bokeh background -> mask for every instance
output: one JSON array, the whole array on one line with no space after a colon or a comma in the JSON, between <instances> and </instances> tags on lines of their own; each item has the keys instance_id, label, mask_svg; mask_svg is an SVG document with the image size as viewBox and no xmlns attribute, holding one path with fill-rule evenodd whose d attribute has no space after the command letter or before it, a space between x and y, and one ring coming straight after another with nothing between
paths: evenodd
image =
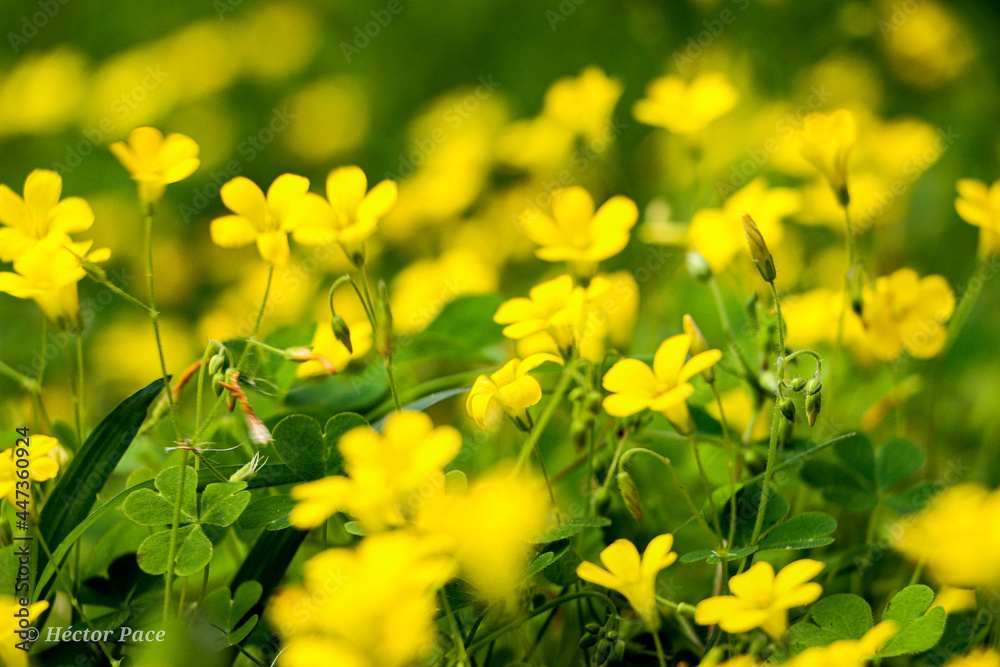
<instances>
[{"instance_id":1,"label":"bokeh background","mask_svg":"<svg viewBox=\"0 0 1000 667\"><path fill-rule=\"evenodd\" d=\"M285 171L309 176L318 192L330 168L358 163L372 180L399 179L401 198L371 251L376 273L389 281L398 329L414 333L429 323L444 302L461 294L498 292L513 297L556 270L532 258L532 244L517 231L516 216L557 185L585 184L599 201L613 194L627 194L643 209L643 231L607 268L630 270L641 283L641 314L630 349L648 353L691 311L721 347L720 329L706 291L683 272L684 227L699 208L719 208L732 189L758 176L798 189L802 200L778 249L779 289L791 294L840 285L843 270L842 221L827 187L796 154L792 134L805 112L850 107L859 118L859 141L850 165L855 204L870 223L860 242L871 277L906 267L944 275L960 295L976 272L977 231L954 213L955 181L966 176L992 183L1000 174L1000 38L1000 8L995 3L903 0L800 3L769 0L662 2L575 0L482 2L402 0L358 3L205 0L158 3L45 0L5 4L0 61L0 180L19 192L30 169L53 168L64 175L64 196L82 195L94 206L96 247L110 247L109 275L133 293L144 295L136 188L107 148L139 124L187 134L201 145L202 166L193 177L170 187L156 218L157 282L169 363L177 371L198 357L207 339L238 335L257 305L267 270L254 251L223 250L210 243L209 222L224 211L217 188L238 173L263 186ZM943 372L928 374L907 408L915 441L946 437L958 453L996 442L998 287L995 267L985 278L983 296ZM142 313L84 281L80 297L95 316L84 333L91 415L102 413L159 373L148 322ZM690 79L702 72L722 72L739 92L738 104L694 140L640 124L630 111L652 79L670 73ZM594 134L579 133L568 150L531 121L540 117L550 85L594 65L619 83L621 91ZM324 317L325 285L347 265L337 252L318 257L299 249L280 291L265 328ZM30 369L42 327L34 304L0 294L0 354L13 367ZM892 373L858 352L854 371L867 380L866 389L841 398L838 414L851 423L892 387ZM743 302L753 291L749 262L743 256L720 277L730 308L739 327ZM51 412L70 416L64 354L50 358L47 382ZM29 413L13 382L0 377L0 424L13 425ZM829 328L817 320L796 346L829 343ZM410 369L408 380L443 372L434 366ZM664 259L644 278L638 274L650 257Z\"/></svg>"}]
</instances>

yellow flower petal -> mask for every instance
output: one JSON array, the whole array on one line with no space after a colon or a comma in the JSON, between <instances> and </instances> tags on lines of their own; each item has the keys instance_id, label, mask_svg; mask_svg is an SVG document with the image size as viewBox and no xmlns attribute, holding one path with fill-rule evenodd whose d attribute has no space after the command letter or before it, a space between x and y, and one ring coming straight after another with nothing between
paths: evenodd
<instances>
[{"instance_id":1,"label":"yellow flower petal","mask_svg":"<svg viewBox=\"0 0 1000 667\"><path fill-rule=\"evenodd\" d=\"M620 578L627 580L639 575L641 562L640 556L634 544L627 539L617 539L600 553L600 559L608 570Z\"/></svg>"},{"instance_id":2,"label":"yellow flower petal","mask_svg":"<svg viewBox=\"0 0 1000 667\"><path fill-rule=\"evenodd\" d=\"M301 176L285 173L276 178L268 189L266 200L271 212L281 224L281 229L285 231L290 229L287 224L292 206L308 192L309 180Z\"/></svg>"},{"instance_id":3,"label":"yellow flower petal","mask_svg":"<svg viewBox=\"0 0 1000 667\"><path fill-rule=\"evenodd\" d=\"M333 170L328 176L326 184L327 198L334 210L355 212L365 197L367 189L367 178L363 170L356 166L348 166Z\"/></svg>"},{"instance_id":4,"label":"yellow flower petal","mask_svg":"<svg viewBox=\"0 0 1000 667\"><path fill-rule=\"evenodd\" d=\"M210 232L213 243L225 248L232 248L243 247L255 241L258 235L258 230L246 217L238 215L229 215L214 219L210 227Z\"/></svg>"},{"instance_id":5,"label":"yellow flower petal","mask_svg":"<svg viewBox=\"0 0 1000 667\"><path fill-rule=\"evenodd\" d=\"M287 235L284 231L261 233L256 239L258 250L261 255L264 259L272 264L280 266L286 264L290 255L290 250L288 242Z\"/></svg>"},{"instance_id":6,"label":"yellow flower petal","mask_svg":"<svg viewBox=\"0 0 1000 667\"><path fill-rule=\"evenodd\" d=\"M679 334L667 339L661 343L655 355L653 367L657 379L663 382L667 382L672 387L678 385L680 371L684 364L691 340L690 336L686 334Z\"/></svg>"},{"instance_id":7,"label":"yellow flower petal","mask_svg":"<svg viewBox=\"0 0 1000 667\"><path fill-rule=\"evenodd\" d=\"M259 231L266 231L266 221L269 215L268 210L268 203L261 189L251 180L240 175L221 186L220 192L223 203L233 212L244 217Z\"/></svg>"}]
</instances>

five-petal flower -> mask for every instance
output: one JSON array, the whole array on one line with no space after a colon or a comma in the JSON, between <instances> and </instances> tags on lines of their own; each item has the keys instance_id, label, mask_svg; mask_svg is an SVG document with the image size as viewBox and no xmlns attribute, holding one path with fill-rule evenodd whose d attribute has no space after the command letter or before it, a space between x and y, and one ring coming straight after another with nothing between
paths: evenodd
<instances>
[{"instance_id":1,"label":"five-petal flower","mask_svg":"<svg viewBox=\"0 0 1000 667\"><path fill-rule=\"evenodd\" d=\"M538 403L542 395L541 388L537 380L528 373L541 364L550 361L563 365L563 360L555 355L544 353L537 353L522 359L512 359L497 371L488 376L484 374L479 376L474 383L466 403L466 410L474 419L480 429L486 429L488 419L495 410L500 409L511 417L518 425L526 430L530 428L530 418L527 413L527 408Z\"/></svg>"},{"instance_id":2,"label":"five-petal flower","mask_svg":"<svg viewBox=\"0 0 1000 667\"><path fill-rule=\"evenodd\" d=\"M293 207L306 196L309 185L308 179L294 174L283 174L276 179L269 188L266 197L259 187L247 178L238 176L221 187L221 199L234 214L217 218L211 222L211 234L213 242L220 246L229 248L242 247L255 242L262 257L271 264L282 265L286 263L290 255L287 233L293 229L294 223L290 214Z\"/></svg>"},{"instance_id":3,"label":"five-petal flower","mask_svg":"<svg viewBox=\"0 0 1000 667\"><path fill-rule=\"evenodd\" d=\"M162 197L167 185L187 178L200 166L199 147L195 141L186 135L174 133L165 137L159 129L146 126L134 128L129 135L128 142L119 141L112 144L110 149L139 185L140 200L154 206Z\"/></svg>"},{"instance_id":4,"label":"five-petal flower","mask_svg":"<svg viewBox=\"0 0 1000 667\"><path fill-rule=\"evenodd\" d=\"M80 197L70 197L60 200L62 189L62 177L55 172L37 168L30 173L25 182L23 198L15 193L7 185L0 185L0 223L5 226L0 227L0 261L13 261L29 250L40 240L52 234L66 235L88 229L93 223L94 215L88 203Z\"/></svg>"}]
</instances>

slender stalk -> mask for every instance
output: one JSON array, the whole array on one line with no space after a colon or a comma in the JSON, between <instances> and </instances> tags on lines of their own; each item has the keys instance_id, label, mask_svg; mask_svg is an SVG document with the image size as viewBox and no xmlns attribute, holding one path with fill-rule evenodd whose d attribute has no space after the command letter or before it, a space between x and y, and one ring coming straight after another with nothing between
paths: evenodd
<instances>
[{"instance_id":1,"label":"slender stalk","mask_svg":"<svg viewBox=\"0 0 1000 667\"><path fill-rule=\"evenodd\" d=\"M178 546L178 532L181 515L187 464L190 453L190 449L185 449L182 458L177 497L174 508L173 520L170 530L170 537L168 549L168 567L165 577L165 584L163 614L163 621L165 626L169 620L171 596L174 572L174 562L176 558Z\"/></svg>"},{"instance_id":2,"label":"slender stalk","mask_svg":"<svg viewBox=\"0 0 1000 667\"><path fill-rule=\"evenodd\" d=\"M152 236L153 214L151 205L145 211L144 222L147 261L146 272L149 296L149 303L148 312L153 325L161 371L176 441L182 441L182 435L173 397L169 382L169 376L167 368L159 323L159 312L156 307Z\"/></svg>"},{"instance_id":3,"label":"slender stalk","mask_svg":"<svg viewBox=\"0 0 1000 667\"><path fill-rule=\"evenodd\" d=\"M521 450L514 467L515 473L521 469L530 454L537 446L538 442L548 423L567 392L572 376L570 369L566 368L562 373L553 394L531 432Z\"/></svg>"},{"instance_id":4,"label":"slender stalk","mask_svg":"<svg viewBox=\"0 0 1000 667\"><path fill-rule=\"evenodd\" d=\"M81 437L86 435L86 415L87 414L86 405L84 360L82 338L82 334L78 332L75 335L78 389L80 418ZM83 439L79 444L83 445Z\"/></svg>"},{"instance_id":5,"label":"slender stalk","mask_svg":"<svg viewBox=\"0 0 1000 667\"><path fill-rule=\"evenodd\" d=\"M714 527L720 541L723 542L724 538L718 518L718 514L714 500L711 487L698 449L693 432L687 438L693 452L702 485L707 497Z\"/></svg>"},{"instance_id":6,"label":"slender stalk","mask_svg":"<svg viewBox=\"0 0 1000 667\"><path fill-rule=\"evenodd\" d=\"M965 289L957 306L948 324L947 331L947 339L942 357L950 350L961 331L964 327L975 306L982 291L985 281L982 277L984 273L987 277L996 271L996 259L989 260L985 258L981 258L974 275L978 279L972 286L973 280L969 281L969 286Z\"/></svg>"},{"instance_id":7,"label":"slender stalk","mask_svg":"<svg viewBox=\"0 0 1000 667\"><path fill-rule=\"evenodd\" d=\"M659 667L667 667L666 658L660 637L658 633L654 631L651 633L653 637L656 650Z\"/></svg>"},{"instance_id":8,"label":"slender stalk","mask_svg":"<svg viewBox=\"0 0 1000 667\"><path fill-rule=\"evenodd\" d=\"M442 589L438 595L442 601L442 606L449 623L453 637L453 641L458 652L458 663L459 667L464 667L468 664L469 660L463 638L463 634L458 627L455 614L452 610L445 591Z\"/></svg>"},{"instance_id":9,"label":"slender stalk","mask_svg":"<svg viewBox=\"0 0 1000 667\"><path fill-rule=\"evenodd\" d=\"M716 383L709 383L719 410L720 419L727 453L727 462L729 470L730 482L730 496L729 500L730 508L730 520L726 545L731 547L735 533L737 507L735 495L735 486L738 481L731 438L727 422L725 416L723 404Z\"/></svg>"},{"instance_id":10,"label":"slender stalk","mask_svg":"<svg viewBox=\"0 0 1000 667\"><path fill-rule=\"evenodd\" d=\"M73 354L69 346L65 347L67 365L69 369L70 382L74 412L75 428L77 439L77 448L82 447L84 441L83 432L83 423L79 390L79 383L76 377L78 370L77 365L74 363Z\"/></svg>"}]
</instances>

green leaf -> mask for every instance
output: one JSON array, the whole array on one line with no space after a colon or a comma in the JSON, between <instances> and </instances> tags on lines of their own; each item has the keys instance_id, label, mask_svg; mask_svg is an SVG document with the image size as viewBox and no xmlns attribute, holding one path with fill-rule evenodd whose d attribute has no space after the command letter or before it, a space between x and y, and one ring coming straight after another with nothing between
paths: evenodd
<instances>
[{"instance_id":1,"label":"green leaf","mask_svg":"<svg viewBox=\"0 0 1000 667\"><path fill-rule=\"evenodd\" d=\"M867 488L867 481L834 464L824 461L812 460L804 463L800 474L803 480L811 486L822 489L823 495L827 501L841 506L851 511L868 511L876 506L878 499L873 487Z\"/></svg>"},{"instance_id":2,"label":"green leaf","mask_svg":"<svg viewBox=\"0 0 1000 667\"><path fill-rule=\"evenodd\" d=\"M343 474L343 459L338 446L340 438L347 432L359 427L367 426L368 422L361 415L350 412L345 412L334 416L327 421L324 430L323 436L325 451L325 475L332 475Z\"/></svg>"},{"instance_id":3,"label":"green leaf","mask_svg":"<svg viewBox=\"0 0 1000 667\"><path fill-rule=\"evenodd\" d=\"M188 576L201 570L211 561L213 548L211 543L199 526L193 524L177 529L177 548L174 571L177 576ZM167 571L169 559L170 530L165 530L149 536L140 546L137 556L140 567L149 574L162 574Z\"/></svg>"},{"instance_id":4,"label":"green leaf","mask_svg":"<svg viewBox=\"0 0 1000 667\"><path fill-rule=\"evenodd\" d=\"M873 618L871 608L865 600L857 595L847 594L835 594L817 601L811 608L813 617L820 628L835 634L837 639L859 639L869 630L873 627Z\"/></svg>"},{"instance_id":5,"label":"green leaf","mask_svg":"<svg viewBox=\"0 0 1000 667\"><path fill-rule=\"evenodd\" d=\"M606 526L611 524L611 520L605 517L571 517L563 520L561 524L551 527L531 541L535 544L545 544L573 536L587 528L597 528Z\"/></svg>"},{"instance_id":6,"label":"green leaf","mask_svg":"<svg viewBox=\"0 0 1000 667\"><path fill-rule=\"evenodd\" d=\"M830 516L821 512L807 512L791 518L772 529L760 542L759 547L761 551L768 549L806 549L824 546L833 542L833 538L827 537L837 529L837 522Z\"/></svg>"},{"instance_id":7,"label":"green leaf","mask_svg":"<svg viewBox=\"0 0 1000 667\"><path fill-rule=\"evenodd\" d=\"M737 495L736 523L733 542L737 548L749 546L753 533L757 514L761 501L763 481L745 486ZM786 516L789 510L789 505L777 491L772 489L769 494L762 525L762 534ZM728 504L718 511L723 534L727 534L729 529L731 514Z\"/></svg>"},{"instance_id":8,"label":"green leaf","mask_svg":"<svg viewBox=\"0 0 1000 667\"><path fill-rule=\"evenodd\" d=\"M256 626L259 619L259 615L253 614L243 625L238 628L234 628L229 634L228 638L230 645L235 646L241 643L252 631Z\"/></svg>"},{"instance_id":9,"label":"green leaf","mask_svg":"<svg viewBox=\"0 0 1000 667\"><path fill-rule=\"evenodd\" d=\"M292 415L281 420L273 429L274 447L283 462L303 480L310 481L324 476L326 468L326 455L324 439L320 424L314 418L304 415Z\"/></svg>"},{"instance_id":10,"label":"green leaf","mask_svg":"<svg viewBox=\"0 0 1000 667\"><path fill-rule=\"evenodd\" d=\"M244 481L209 484L202 493L201 514L201 521L208 524L225 527L230 525L237 520L250 501L250 493L244 490L247 485Z\"/></svg>"},{"instance_id":11,"label":"green leaf","mask_svg":"<svg viewBox=\"0 0 1000 667\"><path fill-rule=\"evenodd\" d=\"M99 492L113 472L138 432L150 406L163 386L163 379L157 379L122 402L98 424L59 478L40 514L39 530L50 548L55 548L65 540L68 534L86 518ZM43 572L48 560L45 552L39 552L36 567Z\"/></svg>"},{"instance_id":12,"label":"green leaf","mask_svg":"<svg viewBox=\"0 0 1000 667\"><path fill-rule=\"evenodd\" d=\"M892 438L884 443L878 453L877 466L877 476L880 490L884 490L914 473L924 464L926 458L924 454L917 446L902 438Z\"/></svg>"},{"instance_id":13,"label":"green leaf","mask_svg":"<svg viewBox=\"0 0 1000 667\"><path fill-rule=\"evenodd\" d=\"M861 477L874 489L876 482L876 469L874 448L868 438L860 432L851 437L841 440L834 445L834 450L839 459L845 463L848 470L853 472Z\"/></svg>"},{"instance_id":14,"label":"green leaf","mask_svg":"<svg viewBox=\"0 0 1000 667\"><path fill-rule=\"evenodd\" d=\"M894 637L890 639L878 654L879 657L890 657L927 651L936 645L944 631L947 620L947 615L943 607L938 606L927 611L934 598L934 590L922 585L913 585L905 588L894 596L888 605L882 617L883 621L895 621L900 629Z\"/></svg>"},{"instance_id":15,"label":"green leaf","mask_svg":"<svg viewBox=\"0 0 1000 667\"><path fill-rule=\"evenodd\" d=\"M887 502L893 509L902 514L910 514L919 510L937 493L940 491L940 487L937 483L927 482L918 485L898 495L888 498Z\"/></svg>"},{"instance_id":16,"label":"green leaf","mask_svg":"<svg viewBox=\"0 0 1000 667\"><path fill-rule=\"evenodd\" d=\"M255 606L255 610L262 608L267 599L283 578L286 570L309 531L301 531L289 528L281 531L264 531L260 535L230 583L230 587L237 590L245 581L257 581L262 589L260 600Z\"/></svg>"},{"instance_id":17,"label":"green leaf","mask_svg":"<svg viewBox=\"0 0 1000 667\"><path fill-rule=\"evenodd\" d=\"M240 626L241 621L259 601L263 590L257 581L245 581L238 588L232 598L228 587L216 589L206 596L201 605L200 616L211 629L212 640L217 650L240 643L255 627L259 617L255 614Z\"/></svg>"},{"instance_id":18,"label":"green leaf","mask_svg":"<svg viewBox=\"0 0 1000 667\"><path fill-rule=\"evenodd\" d=\"M801 622L793 625L789 628L788 635L791 644L797 646L801 649L826 646L843 638L836 633L826 629L821 628L809 622Z\"/></svg>"},{"instance_id":19,"label":"green leaf","mask_svg":"<svg viewBox=\"0 0 1000 667\"><path fill-rule=\"evenodd\" d=\"M494 324L493 317L503 300L498 294L478 294L458 297L446 304L434 320L422 331L412 336L406 346L402 347L397 355L398 360L402 362L430 358L446 358L450 360L473 361L490 360L481 350L503 340L502 325Z\"/></svg>"},{"instance_id":20,"label":"green leaf","mask_svg":"<svg viewBox=\"0 0 1000 667\"><path fill-rule=\"evenodd\" d=\"M711 564L716 564L722 561L721 556L717 550L701 550L700 551L690 552L684 555L680 559L681 562L686 564L703 560ZM727 557L727 562L732 562L757 551L757 547L747 546L729 551Z\"/></svg>"},{"instance_id":21,"label":"green leaf","mask_svg":"<svg viewBox=\"0 0 1000 667\"><path fill-rule=\"evenodd\" d=\"M570 545L569 539L561 539L544 546L534 559L523 576L524 579L529 579L538 573L547 568L566 554Z\"/></svg>"},{"instance_id":22,"label":"green leaf","mask_svg":"<svg viewBox=\"0 0 1000 667\"><path fill-rule=\"evenodd\" d=\"M174 515L174 505L161 495L148 489L140 489L128 496L123 505L123 511L130 520L141 526L160 526L172 523ZM192 521L193 517L182 511L182 519L186 522Z\"/></svg>"},{"instance_id":23,"label":"green leaf","mask_svg":"<svg viewBox=\"0 0 1000 667\"><path fill-rule=\"evenodd\" d=\"M244 581L237 589L232 601L232 611L230 617L230 627L234 627L253 607L260 599L263 589L259 582L253 581Z\"/></svg>"},{"instance_id":24,"label":"green leaf","mask_svg":"<svg viewBox=\"0 0 1000 667\"><path fill-rule=\"evenodd\" d=\"M254 530L262 527L271 531L280 530L290 526L288 518L290 512L294 507L296 503L289 495L283 495L269 496L251 503L239 517L237 524L240 528Z\"/></svg>"},{"instance_id":25,"label":"green leaf","mask_svg":"<svg viewBox=\"0 0 1000 667\"><path fill-rule=\"evenodd\" d=\"M181 491L181 474L182 466L178 465L169 467L157 474L154 483L160 494L173 508L176 504L179 494L182 498L182 515L187 514L190 522L197 514L197 497L198 473L193 467L187 466L184 476L184 487ZM172 515L168 522L172 523Z\"/></svg>"}]
</instances>

